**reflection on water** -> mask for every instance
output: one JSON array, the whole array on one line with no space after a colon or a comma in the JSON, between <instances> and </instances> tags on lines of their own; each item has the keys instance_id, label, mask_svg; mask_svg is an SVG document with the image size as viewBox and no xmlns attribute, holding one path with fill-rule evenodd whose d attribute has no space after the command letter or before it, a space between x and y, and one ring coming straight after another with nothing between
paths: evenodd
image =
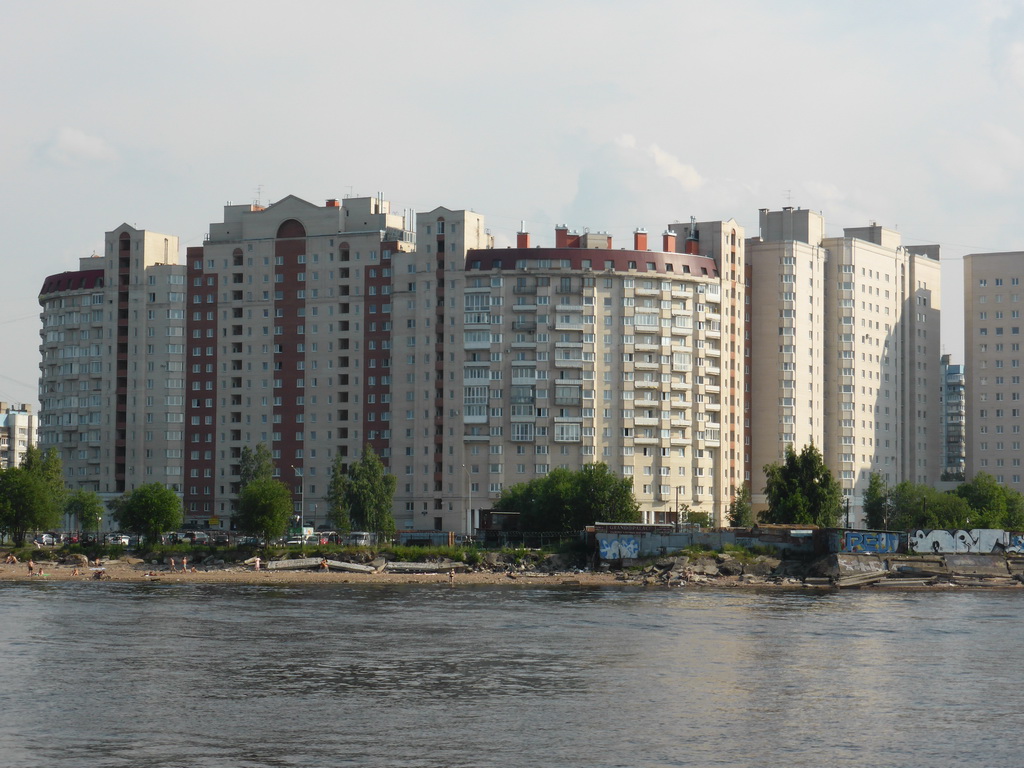
<instances>
[{"instance_id":1,"label":"reflection on water","mask_svg":"<svg viewBox=\"0 0 1024 768\"><path fill-rule=\"evenodd\" d=\"M350 585L301 587L52 583L0 585L0 738L5 764L63 766L281 766L304 765L439 766L579 765L779 766L1002 765L1017 764L1013 731L1023 723L1019 596L1015 593L805 593L615 589Z\"/></svg>"}]
</instances>

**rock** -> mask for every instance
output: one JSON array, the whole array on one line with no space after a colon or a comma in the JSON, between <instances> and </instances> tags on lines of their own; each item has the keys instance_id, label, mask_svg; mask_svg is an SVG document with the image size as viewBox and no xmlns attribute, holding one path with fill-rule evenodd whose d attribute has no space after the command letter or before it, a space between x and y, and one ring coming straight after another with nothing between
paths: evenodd
<instances>
[{"instance_id":1,"label":"rock","mask_svg":"<svg viewBox=\"0 0 1024 768\"><path fill-rule=\"evenodd\" d=\"M717 569L720 574L726 576L736 576L740 575L744 572L744 568L743 564L732 558L730 558L719 562Z\"/></svg>"},{"instance_id":2,"label":"rock","mask_svg":"<svg viewBox=\"0 0 1024 768\"><path fill-rule=\"evenodd\" d=\"M78 567L89 567L89 561L87 556L83 554L69 554L61 561L65 564L72 565Z\"/></svg>"},{"instance_id":3,"label":"rock","mask_svg":"<svg viewBox=\"0 0 1024 768\"><path fill-rule=\"evenodd\" d=\"M696 574L708 576L719 576L719 569L713 560L702 558L695 562L691 568L692 572Z\"/></svg>"},{"instance_id":4,"label":"rock","mask_svg":"<svg viewBox=\"0 0 1024 768\"><path fill-rule=\"evenodd\" d=\"M504 565L504 559L500 553L491 552L484 553L482 561L484 565L490 568L497 568Z\"/></svg>"},{"instance_id":5,"label":"rock","mask_svg":"<svg viewBox=\"0 0 1024 768\"><path fill-rule=\"evenodd\" d=\"M764 577L773 573L774 567L766 560L759 559L753 562L745 564L743 568L743 574L747 576L753 576Z\"/></svg>"}]
</instances>

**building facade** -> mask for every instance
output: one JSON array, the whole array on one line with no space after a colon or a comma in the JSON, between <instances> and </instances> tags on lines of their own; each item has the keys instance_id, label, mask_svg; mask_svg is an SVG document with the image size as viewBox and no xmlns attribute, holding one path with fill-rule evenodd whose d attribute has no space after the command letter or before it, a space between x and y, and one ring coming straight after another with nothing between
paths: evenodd
<instances>
[{"instance_id":1,"label":"building facade","mask_svg":"<svg viewBox=\"0 0 1024 768\"><path fill-rule=\"evenodd\" d=\"M182 494L188 522L228 529L239 491L241 450L263 443L270 449L276 473L292 490L297 514L313 525L327 524L326 488L336 459L345 467L371 445L397 480L394 513L399 528L474 531L505 487L542 476L554 468L601 462L632 481L646 522L680 522L692 511L720 525L741 485L750 482L755 503L763 503L763 466L779 460L786 445L817 444L844 488L856 525L870 472L881 472L887 481L935 482L941 473L938 266L937 246L906 248L896 233L873 225L826 238L821 214L793 209L760 213L760 237L748 239L736 220L672 224L652 248L646 230L635 231L630 249L614 248L609 234L556 227L553 244L535 247L524 230L513 247L496 249L480 213L442 207L419 213L394 211L382 196L311 203L291 195L269 206L228 204L199 247L190 247L179 264L177 238L122 226L106 234L104 254L82 259L78 270L46 278L41 292L40 445L59 449L70 485L113 496L147 482L161 481Z\"/></svg>"},{"instance_id":2,"label":"building facade","mask_svg":"<svg viewBox=\"0 0 1024 768\"><path fill-rule=\"evenodd\" d=\"M756 478L752 488L755 505L764 506L764 466L782 459L787 444L799 450L806 444L815 443L844 490L852 526L863 524L862 499L872 472L879 472L889 485L905 481L937 483L942 467L938 389L941 378L939 343L940 275L937 246L903 246L899 234L876 225L845 229L842 237L826 237L823 216L811 211L788 208L776 212L760 211L760 236L747 243L757 301L753 304L752 449Z\"/></svg>"},{"instance_id":3,"label":"building facade","mask_svg":"<svg viewBox=\"0 0 1024 768\"><path fill-rule=\"evenodd\" d=\"M940 390L940 399L943 441L943 456L941 481L964 481L966 477L966 415L965 366L951 363L949 354L945 354L941 356L942 384Z\"/></svg>"},{"instance_id":4,"label":"building facade","mask_svg":"<svg viewBox=\"0 0 1024 768\"><path fill-rule=\"evenodd\" d=\"M615 472L630 478L646 522L676 522L693 510L721 525L728 505L744 481L744 371L742 364L744 300L743 229L733 221L683 224L664 232L661 249L649 249L647 233L636 231L632 249L613 249L609 235L556 228L554 247L531 247L530 234L520 232L516 248L469 251L460 317L463 367L456 381L462 397L457 409L465 458L465 481L477 507L489 507L507 486L539 477L558 467L576 469L587 463L604 462Z\"/></svg>"},{"instance_id":5,"label":"building facade","mask_svg":"<svg viewBox=\"0 0 1024 768\"><path fill-rule=\"evenodd\" d=\"M969 481L979 472L985 472L1018 491L1024 491L1024 472L1021 468L1021 434L1024 427L1021 399L1021 283L1024 278L1024 251L970 254L964 257L965 383L967 421L966 476Z\"/></svg>"},{"instance_id":6,"label":"building facade","mask_svg":"<svg viewBox=\"0 0 1024 768\"><path fill-rule=\"evenodd\" d=\"M174 236L139 230L125 224L105 235L104 254L80 259L80 269L46 278L39 299L42 308L39 441L41 449L57 448L70 486L90 490L109 498L146 483L161 482L182 493L185 392L184 351L186 292L184 266L178 264L178 239Z\"/></svg>"},{"instance_id":7,"label":"building facade","mask_svg":"<svg viewBox=\"0 0 1024 768\"><path fill-rule=\"evenodd\" d=\"M29 448L37 445L37 428L36 417L32 410L31 404L10 404L0 401L0 469L5 469L20 466L26 452Z\"/></svg>"}]
</instances>

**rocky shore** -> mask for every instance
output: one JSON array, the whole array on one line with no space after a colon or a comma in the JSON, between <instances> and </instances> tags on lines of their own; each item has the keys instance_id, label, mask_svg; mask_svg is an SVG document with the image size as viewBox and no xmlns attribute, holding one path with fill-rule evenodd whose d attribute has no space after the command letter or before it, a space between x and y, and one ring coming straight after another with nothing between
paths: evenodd
<instances>
[{"instance_id":1,"label":"rocky shore","mask_svg":"<svg viewBox=\"0 0 1024 768\"><path fill-rule=\"evenodd\" d=\"M0 581L110 581L127 583L278 584L378 584L564 586L598 587L623 585L634 586L794 589L987 587L1020 588L1024 579L1024 560L996 555L978 555L956 558L834 554L812 562L725 553L709 553L696 556L676 555L625 563L622 569L583 570L571 567L561 555L516 556L489 552L475 565L441 559L420 563L398 562L364 553L298 560L261 560L258 571L254 557L244 561L226 561L212 556L183 568L180 561L131 558L90 563L84 555L68 555L59 561L22 562L0 565Z\"/></svg>"}]
</instances>

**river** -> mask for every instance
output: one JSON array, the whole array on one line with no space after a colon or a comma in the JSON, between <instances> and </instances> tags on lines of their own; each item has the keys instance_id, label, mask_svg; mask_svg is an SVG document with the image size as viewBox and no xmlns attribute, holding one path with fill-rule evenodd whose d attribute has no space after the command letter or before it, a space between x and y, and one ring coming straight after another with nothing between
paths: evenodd
<instances>
[{"instance_id":1,"label":"river","mask_svg":"<svg viewBox=\"0 0 1024 768\"><path fill-rule=\"evenodd\" d=\"M1024 720L1024 596L1016 592L849 592L818 594L746 591L351 585L300 587L68 583L0 584L0 762L8 766L84 767L445 766L1020 766L1017 738Z\"/></svg>"}]
</instances>

